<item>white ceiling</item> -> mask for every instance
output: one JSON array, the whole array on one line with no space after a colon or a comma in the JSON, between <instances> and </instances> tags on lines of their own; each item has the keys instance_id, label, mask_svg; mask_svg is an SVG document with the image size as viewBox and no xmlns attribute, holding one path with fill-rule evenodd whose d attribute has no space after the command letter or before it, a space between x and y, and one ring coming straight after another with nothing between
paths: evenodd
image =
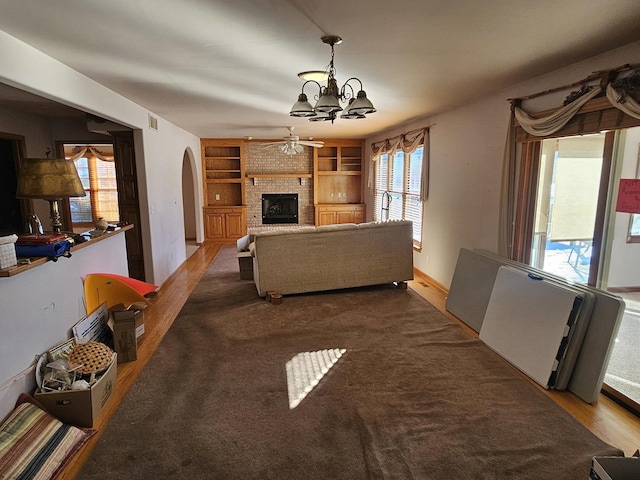
<instances>
[{"instance_id":1,"label":"white ceiling","mask_svg":"<svg viewBox=\"0 0 640 480\"><path fill-rule=\"evenodd\" d=\"M0 29L42 51L200 137L237 137L274 138L286 135L285 125L296 126L295 134L320 138L363 137L436 112L640 39L640 1L636 0L483 0L321 0L57 0L0 0ZM331 49L319 40L325 34L340 35L344 42L334 48L338 85L353 76L359 77L378 112L363 120L312 123L287 115L303 84L296 73L328 66Z\"/></svg>"}]
</instances>

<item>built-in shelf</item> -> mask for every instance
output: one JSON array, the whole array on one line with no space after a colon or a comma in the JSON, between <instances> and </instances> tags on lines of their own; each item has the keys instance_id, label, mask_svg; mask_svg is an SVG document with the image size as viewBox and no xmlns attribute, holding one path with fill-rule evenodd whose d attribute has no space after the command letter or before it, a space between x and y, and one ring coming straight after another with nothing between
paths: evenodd
<instances>
[{"instance_id":1,"label":"built-in shelf","mask_svg":"<svg viewBox=\"0 0 640 480\"><path fill-rule=\"evenodd\" d=\"M344 171L318 171L318 176L343 176L347 175L358 176L362 175L362 172L358 171L348 171L342 170Z\"/></svg>"},{"instance_id":2,"label":"built-in shelf","mask_svg":"<svg viewBox=\"0 0 640 480\"><path fill-rule=\"evenodd\" d=\"M300 184L303 185L303 179L308 179L312 178L312 174L298 173L276 173L272 174L246 174L246 177L252 180L254 186L258 184L258 179L264 179L287 178L296 178L300 179Z\"/></svg>"}]
</instances>

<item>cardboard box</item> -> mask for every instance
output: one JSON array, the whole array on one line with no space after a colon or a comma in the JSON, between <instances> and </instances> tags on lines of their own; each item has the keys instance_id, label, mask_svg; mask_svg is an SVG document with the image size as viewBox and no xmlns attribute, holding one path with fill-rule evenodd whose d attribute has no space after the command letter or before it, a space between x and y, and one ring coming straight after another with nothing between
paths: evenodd
<instances>
[{"instance_id":1,"label":"cardboard box","mask_svg":"<svg viewBox=\"0 0 640 480\"><path fill-rule=\"evenodd\" d=\"M95 425L103 410L105 405L115 389L117 378L117 355L115 352L111 364L102 376L87 390L67 390L55 392L48 392L36 391L34 397L54 416L64 422L75 426L91 428Z\"/></svg>"},{"instance_id":2,"label":"cardboard box","mask_svg":"<svg viewBox=\"0 0 640 480\"><path fill-rule=\"evenodd\" d=\"M243 280L253 280L253 258L249 250L249 246L252 240L251 235L245 235L237 240L237 255L239 263L240 277Z\"/></svg>"},{"instance_id":3,"label":"cardboard box","mask_svg":"<svg viewBox=\"0 0 640 480\"><path fill-rule=\"evenodd\" d=\"M238 252L237 255L239 263L240 277L243 280L253 280L253 258L250 252Z\"/></svg>"},{"instance_id":4,"label":"cardboard box","mask_svg":"<svg viewBox=\"0 0 640 480\"><path fill-rule=\"evenodd\" d=\"M590 473L591 480L635 480L640 479L640 458L634 456L632 457L594 457L592 461L592 465Z\"/></svg>"},{"instance_id":5,"label":"cardboard box","mask_svg":"<svg viewBox=\"0 0 640 480\"><path fill-rule=\"evenodd\" d=\"M114 325L117 321L130 319L133 314L135 325L136 340L138 344L144 337L145 330L144 323L144 310L127 310L123 304L117 304L110 308L109 312Z\"/></svg>"},{"instance_id":6,"label":"cardboard box","mask_svg":"<svg viewBox=\"0 0 640 480\"><path fill-rule=\"evenodd\" d=\"M145 311L141 310L136 312L135 318L135 322L136 340L138 344L144 337L145 332L144 319L144 312Z\"/></svg>"},{"instance_id":7,"label":"cardboard box","mask_svg":"<svg viewBox=\"0 0 640 480\"><path fill-rule=\"evenodd\" d=\"M113 327L113 335L114 349L118 355L117 359L117 363L133 361L137 359L137 349L136 330L134 312L130 312L129 316L115 320L114 318Z\"/></svg>"}]
</instances>

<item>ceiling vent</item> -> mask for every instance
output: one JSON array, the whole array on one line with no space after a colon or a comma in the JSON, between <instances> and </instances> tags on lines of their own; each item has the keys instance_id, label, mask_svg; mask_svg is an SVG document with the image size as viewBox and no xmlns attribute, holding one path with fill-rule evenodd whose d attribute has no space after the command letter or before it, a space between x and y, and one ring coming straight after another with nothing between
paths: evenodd
<instances>
[{"instance_id":1,"label":"ceiling vent","mask_svg":"<svg viewBox=\"0 0 640 480\"><path fill-rule=\"evenodd\" d=\"M148 119L149 117L149 129L157 131L158 129L158 119L149 114Z\"/></svg>"}]
</instances>

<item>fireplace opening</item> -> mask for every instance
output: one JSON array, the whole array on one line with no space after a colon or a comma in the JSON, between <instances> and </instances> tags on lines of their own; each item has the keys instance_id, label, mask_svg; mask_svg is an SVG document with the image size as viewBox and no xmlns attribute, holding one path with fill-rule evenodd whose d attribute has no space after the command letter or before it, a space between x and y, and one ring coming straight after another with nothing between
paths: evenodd
<instances>
[{"instance_id":1,"label":"fireplace opening","mask_svg":"<svg viewBox=\"0 0 640 480\"><path fill-rule=\"evenodd\" d=\"M262 224L293 223L298 224L298 194L262 194Z\"/></svg>"}]
</instances>

